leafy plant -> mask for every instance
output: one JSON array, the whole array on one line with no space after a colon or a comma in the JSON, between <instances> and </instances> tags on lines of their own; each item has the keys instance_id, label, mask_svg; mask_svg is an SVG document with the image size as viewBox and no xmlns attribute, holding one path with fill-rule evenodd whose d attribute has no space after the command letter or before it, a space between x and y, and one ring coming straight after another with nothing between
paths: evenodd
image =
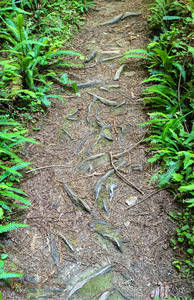
<instances>
[{"instance_id":1,"label":"leafy plant","mask_svg":"<svg viewBox=\"0 0 194 300\"><path fill-rule=\"evenodd\" d=\"M148 22L150 26L151 29L157 31L166 31L172 22L179 22L183 23L184 21L187 22L189 13L188 9L185 4L183 0L178 1L164 0L155 0L154 3L151 3L149 8L150 8L151 15L148 18ZM191 17L190 20L188 21L191 21Z\"/></svg>"},{"instance_id":2,"label":"leafy plant","mask_svg":"<svg viewBox=\"0 0 194 300\"><path fill-rule=\"evenodd\" d=\"M194 205L194 175L193 171L194 159L193 149L194 145L194 126L192 126L193 108L193 95L194 91L192 78L193 74L193 61L194 53L193 49L188 42L189 29L185 26L181 29L175 27L176 22L185 15L189 18L190 12L183 2L174 2L167 0L156 0L151 9L152 13L151 20L154 26L159 25L158 29L162 30L159 36L154 37L154 41L149 44L146 49L136 49L128 51L124 56L124 60L135 58L145 59L150 76L143 82L148 86L143 91L143 100L147 106L152 111L149 115L149 120L141 125L148 126L152 133L144 140L151 143L152 156L148 161L152 163L157 163L160 167L159 171L152 176L151 180L158 182L159 186L168 188L182 206L182 211L176 215L173 211L169 214L179 222L176 231L176 237L170 240L174 250L182 247L186 252L184 259L177 259L172 263L177 269L182 271L185 276L190 275L193 264L192 258L193 254L194 234L192 226L193 222L191 210Z\"/></svg>"},{"instance_id":3,"label":"leafy plant","mask_svg":"<svg viewBox=\"0 0 194 300\"><path fill-rule=\"evenodd\" d=\"M11 213L11 207L25 208L32 204L30 202L26 197L27 195L20 189L13 186L15 181L19 182L22 177L22 173L19 171L23 168L29 166L29 162L23 162L21 158L15 153L20 145L27 142L35 142L34 140L25 136L26 132L19 123L9 118L8 116L4 115L0 120L1 131L0 132L0 172L0 194L1 202L0 200L1 214L1 220L3 217L3 211L6 210ZM10 201L12 198L15 202Z\"/></svg>"},{"instance_id":4,"label":"leafy plant","mask_svg":"<svg viewBox=\"0 0 194 300\"><path fill-rule=\"evenodd\" d=\"M31 97L29 98L37 99L38 102L47 107L50 105L49 97L57 97L63 101L65 100L61 97L56 95L51 95L47 93L51 84L52 83L46 80L50 75L51 71L47 71L55 66L66 67L72 66L71 65L70 61L64 61L64 56L76 56L82 59L84 57L79 53L69 50L62 51L57 49L56 45L49 46L49 39L45 37L38 40L32 39L25 28L24 23L23 16L19 14L15 21L9 19L5 22L8 30L1 33L1 38L7 40L10 46L6 50L10 52L10 60L14 65L10 67L10 63L5 61L0 63L5 67L2 71L3 77L7 71L6 84L12 77L12 85L16 88L10 93L4 93L5 95L3 100L7 100L15 98L17 96L22 97L22 93ZM39 84L44 84L43 89ZM14 81L20 84L16 85L15 86Z\"/></svg>"},{"instance_id":5,"label":"leafy plant","mask_svg":"<svg viewBox=\"0 0 194 300\"><path fill-rule=\"evenodd\" d=\"M3 253L2 255L1 253L0 264L0 279L7 280L5 279L16 278L24 276L22 275L24 274L16 273L11 273L6 271L4 267L4 262L8 256L7 254Z\"/></svg>"}]
</instances>

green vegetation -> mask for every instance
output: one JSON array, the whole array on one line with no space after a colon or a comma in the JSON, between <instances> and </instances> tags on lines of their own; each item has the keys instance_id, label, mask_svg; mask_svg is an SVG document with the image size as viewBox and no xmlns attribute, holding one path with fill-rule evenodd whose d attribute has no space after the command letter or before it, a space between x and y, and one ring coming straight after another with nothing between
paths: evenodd
<instances>
[{"instance_id":1,"label":"green vegetation","mask_svg":"<svg viewBox=\"0 0 194 300\"><path fill-rule=\"evenodd\" d=\"M29 163L22 160L18 155L25 143L37 143L32 139L27 137L27 131L21 121L25 119L32 120L35 113L40 112L44 112L51 104L50 98L57 98L65 102L61 95L52 94L52 86L53 82L61 83L77 92L77 88L76 83L71 81L63 70L72 67L79 66L84 57L79 53L69 50L63 50L66 46L67 42L75 31L82 23L84 16L88 9L94 7L94 2L85 0L70 1L64 0L55 1L41 0L0 0L0 110L1 114L0 121L0 216L1 223L0 228L0 235L9 231L28 226L28 225L17 223L11 221L11 215L14 209L16 214L19 210L27 209L31 204L23 190L18 186L22 177L22 170L30 165ZM4 268L4 261L7 257L7 254L3 253L0 260L0 279L6 279L23 276L22 274L6 272ZM54 70L58 70L58 75Z\"/></svg>"},{"instance_id":2,"label":"green vegetation","mask_svg":"<svg viewBox=\"0 0 194 300\"><path fill-rule=\"evenodd\" d=\"M22 277L23 275L19 273L10 273L5 271L4 266L4 261L7 257L7 254L1 254L0 263L0 279L5 279L3 280L10 278Z\"/></svg>"},{"instance_id":3,"label":"green vegetation","mask_svg":"<svg viewBox=\"0 0 194 300\"><path fill-rule=\"evenodd\" d=\"M28 30L41 36L48 36L54 41L66 43L75 31L82 23L84 19L84 14L89 10L87 9L93 8L95 4L94 1L82 0L72 0L74 1L62 0L63 1L58 0L54 1L42 0L0 0L0 14L4 20L8 18L12 19L18 14L22 13L27 23Z\"/></svg>"},{"instance_id":4,"label":"green vegetation","mask_svg":"<svg viewBox=\"0 0 194 300\"><path fill-rule=\"evenodd\" d=\"M149 78L143 81L147 86L143 91L144 96L143 100L149 110L149 120L141 125L148 126L151 133L144 141L150 142L152 155L148 162L160 165L160 170L152 176L152 181L157 181L161 188L165 187L171 192L180 205L180 212L176 213L170 211L170 216L178 222L176 237L171 242L174 250L179 250L175 252L176 258L172 264L186 276L191 276L191 270L194 265L192 260L194 251L194 232L192 210L194 206L194 175L193 171L194 155L193 151L194 141L193 108L194 82L193 78L194 72L194 66L193 61L194 53L194 49L191 45L192 33L192 17L194 10L192 1L186 3L183 1L155 0L150 5L151 15L148 19L150 27L154 35L153 40L145 49L137 49L128 51L124 57L124 60L135 57L147 60L147 68L149 72ZM180 246L183 253L185 254L180 257Z\"/></svg>"}]
</instances>

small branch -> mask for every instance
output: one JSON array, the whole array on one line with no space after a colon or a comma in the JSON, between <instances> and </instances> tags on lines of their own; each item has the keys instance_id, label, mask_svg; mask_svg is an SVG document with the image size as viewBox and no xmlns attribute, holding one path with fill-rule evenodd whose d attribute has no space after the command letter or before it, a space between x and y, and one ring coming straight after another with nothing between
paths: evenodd
<instances>
[{"instance_id":1,"label":"small branch","mask_svg":"<svg viewBox=\"0 0 194 300\"><path fill-rule=\"evenodd\" d=\"M165 188L161 188L163 189L160 189L150 194L141 200L140 202L136 203L128 208L129 209L131 209L132 207L136 207L135 206L140 204L148 199L154 195L160 192L161 191L165 190Z\"/></svg>"},{"instance_id":2,"label":"small branch","mask_svg":"<svg viewBox=\"0 0 194 300\"><path fill-rule=\"evenodd\" d=\"M44 169L49 168L59 167L66 168L72 168L70 166L62 165L49 165L45 166L33 169L33 170L26 171L26 173L29 173Z\"/></svg>"},{"instance_id":3,"label":"small branch","mask_svg":"<svg viewBox=\"0 0 194 300\"><path fill-rule=\"evenodd\" d=\"M66 181L61 181L57 179L55 180L58 182L63 184L67 183L71 183L72 182L81 180L96 176L103 176L104 174L105 173L95 172L94 173L83 176L75 179L73 179Z\"/></svg>"},{"instance_id":4,"label":"small branch","mask_svg":"<svg viewBox=\"0 0 194 300\"><path fill-rule=\"evenodd\" d=\"M87 66L86 66L78 68L76 68L76 70L79 69L77 70L82 69L80 70L92 68L96 66L98 64L95 63Z\"/></svg>"},{"instance_id":5,"label":"small branch","mask_svg":"<svg viewBox=\"0 0 194 300\"><path fill-rule=\"evenodd\" d=\"M145 134L142 139L134 145L126 150L118 154L112 154L112 155L113 158L117 158L123 155L124 154L125 154L137 147L138 145L142 143L145 137Z\"/></svg>"},{"instance_id":6,"label":"small branch","mask_svg":"<svg viewBox=\"0 0 194 300\"><path fill-rule=\"evenodd\" d=\"M114 165L112 152L109 153L110 157L111 164L115 171L115 172L120 179L121 179L127 184L131 186L139 192L139 193L144 194L144 192L140 190L137 186L124 177L120 172L115 165Z\"/></svg>"}]
</instances>

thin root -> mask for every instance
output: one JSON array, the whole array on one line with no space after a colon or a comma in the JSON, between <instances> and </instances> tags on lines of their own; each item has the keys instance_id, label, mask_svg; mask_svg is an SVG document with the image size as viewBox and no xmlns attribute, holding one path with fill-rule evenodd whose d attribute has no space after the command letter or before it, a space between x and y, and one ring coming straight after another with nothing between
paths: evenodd
<instances>
[{"instance_id":1,"label":"thin root","mask_svg":"<svg viewBox=\"0 0 194 300\"><path fill-rule=\"evenodd\" d=\"M139 189L136 185L131 182L123 176L115 165L114 165L112 152L109 153L110 157L111 164L115 171L115 172L120 179L121 179L126 183L131 186L139 192L139 193L144 194L144 192Z\"/></svg>"}]
</instances>

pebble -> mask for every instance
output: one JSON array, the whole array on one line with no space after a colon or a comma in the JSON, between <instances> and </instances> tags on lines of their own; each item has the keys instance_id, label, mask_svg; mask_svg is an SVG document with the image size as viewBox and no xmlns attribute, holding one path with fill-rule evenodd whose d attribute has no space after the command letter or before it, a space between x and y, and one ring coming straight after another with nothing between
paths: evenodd
<instances>
[{"instance_id":1,"label":"pebble","mask_svg":"<svg viewBox=\"0 0 194 300\"><path fill-rule=\"evenodd\" d=\"M135 204L136 204L137 200L137 198L138 197L133 196L129 197L126 201L126 204L129 206L131 206Z\"/></svg>"},{"instance_id":2,"label":"pebble","mask_svg":"<svg viewBox=\"0 0 194 300\"><path fill-rule=\"evenodd\" d=\"M131 280L132 278L130 274L125 273L121 272L121 275L127 280Z\"/></svg>"},{"instance_id":3,"label":"pebble","mask_svg":"<svg viewBox=\"0 0 194 300\"><path fill-rule=\"evenodd\" d=\"M131 169L134 171L143 171L143 166L140 164L133 164L135 165L131 165Z\"/></svg>"}]
</instances>

